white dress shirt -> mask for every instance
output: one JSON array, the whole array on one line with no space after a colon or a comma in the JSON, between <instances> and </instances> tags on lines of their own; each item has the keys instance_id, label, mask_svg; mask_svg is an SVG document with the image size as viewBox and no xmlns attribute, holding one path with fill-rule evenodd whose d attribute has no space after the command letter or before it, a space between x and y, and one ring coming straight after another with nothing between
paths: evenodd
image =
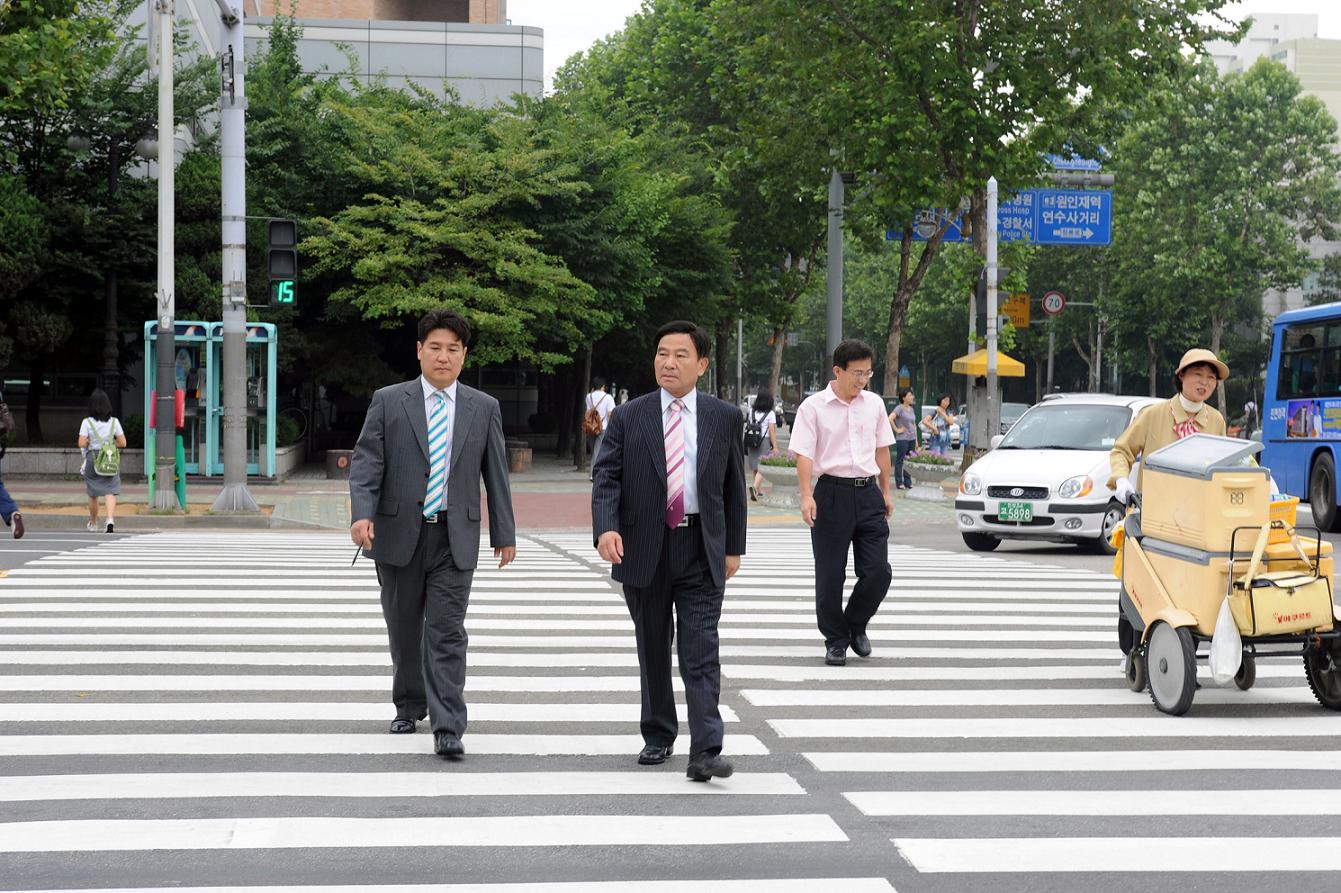
<instances>
[{"instance_id":1,"label":"white dress shirt","mask_svg":"<svg viewBox=\"0 0 1341 893\"><path fill-rule=\"evenodd\" d=\"M697 454L697 390L691 390L681 399L683 404L681 412L684 447L684 501L686 514L697 514L699 510L698 503L696 460ZM671 403L676 398L663 388L660 390L662 411L663 435L669 426L671 418Z\"/></svg>"},{"instance_id":2,"label":"white dress shirt","mask_svg":"<svg viewBox=\"0 0 1341 893\"><path fill-rule=\"evenodd\" d=\"M447 509L448 483L450 476L452 446L456 416L456 410L455 401L458 382L454 380L449 386L440 392L446 397L447 425L446 473L444 477L443 487L442 510ZM431 419L433 407L438 391L421 375L420 379L424 397L425 421Z\"/></svg>"}]
</instances>

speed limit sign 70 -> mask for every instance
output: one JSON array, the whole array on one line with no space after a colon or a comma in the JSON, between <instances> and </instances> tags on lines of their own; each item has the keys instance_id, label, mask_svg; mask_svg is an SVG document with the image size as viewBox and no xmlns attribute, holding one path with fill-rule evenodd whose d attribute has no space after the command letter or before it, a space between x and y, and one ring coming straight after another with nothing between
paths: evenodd
<instances>
[{"instance_id":1,"label":"speed limit sign 70","mask_svg":"<svg viewBox=\"0 0 1341 893\"><path fill-rule=\"evenodd\" d=\"M1066 304L1066 298L1060 291L1047 291L1042 297L1041 302L1043 311L1049 315L1055 315L1060 313L1064 308Z\"/></svg>"}]
</instances>

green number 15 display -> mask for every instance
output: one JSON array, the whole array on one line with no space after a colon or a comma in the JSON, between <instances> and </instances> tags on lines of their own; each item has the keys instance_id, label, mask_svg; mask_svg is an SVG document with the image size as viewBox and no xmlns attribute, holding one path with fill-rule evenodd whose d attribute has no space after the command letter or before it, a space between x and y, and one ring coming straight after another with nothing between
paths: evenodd
<instances>
[{"instance_id":1,"label":"green number 15 display","mask_svg":"<svg viewBox=\"0 0 1341 893\"><path fill-rule=\"evenodd\" d=\"M271 305L293 305L296 299L295 286L295 281L290 279L271 280Z\"/></svg>"}]
</instances>

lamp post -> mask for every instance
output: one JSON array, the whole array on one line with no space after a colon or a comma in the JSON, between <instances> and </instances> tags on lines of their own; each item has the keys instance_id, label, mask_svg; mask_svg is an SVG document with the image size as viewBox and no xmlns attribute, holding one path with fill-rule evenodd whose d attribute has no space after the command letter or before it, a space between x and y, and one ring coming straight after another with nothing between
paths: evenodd
<instances>
[{"instance_id":1,"label":"lamp post","mask_svg":"<svg viewBox=\"0 0 1341 893\"><path fill-rule=\"evenodd\" d=\"M180 512L174 485L175 441L175 279L175 211L174 207L175 185L173 77L174 69L173 45L175 0L156 0L159 75L158 96L158 139L159 145L157 307L156 436L155 487L152 510L162 513Z\"/></svg>"}]
</instances>

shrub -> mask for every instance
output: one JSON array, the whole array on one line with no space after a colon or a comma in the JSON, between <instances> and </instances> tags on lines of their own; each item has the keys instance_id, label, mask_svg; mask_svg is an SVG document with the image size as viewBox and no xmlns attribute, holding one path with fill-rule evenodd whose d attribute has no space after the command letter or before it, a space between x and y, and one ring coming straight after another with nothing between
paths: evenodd
<instances>
[{"instance_id":1,"label":"shrub","mask_svg":"<svg viewBox=\"0 0 1341 893\"><path fill-rule=\"evenodd\" d=\"M920 454L905 458L905 463L919 464L942 467L950 467L959 464L959 460L947 457L938 456L927 454Z\"/></svg>"},{"instance_id":2,"label":"shrub","mask_svg":"<svg viewBox=\"0 0 1341 893\"><path fill-rule=\"evenodd\" d=\"M122 421L122 425L127 441L128 449L142 449L144 445L144 414L137 413L125 417Z\"/></svg>"},{"instance_id":3,"label":"shrub","mask_svg":"<svg viewBox=\"0 0 1341 893\"><path fill-rule=\"evenodd\" d=\"M276 419L276 443L279 448L295 444L300 438L300 429L297 421L288 415L279 415Z\"/></svg>"},{"instance_id":4,"label":"shrub","mask_svg":"<svg viewBox=\"0 0 1341 893\"><path fill-rule=\"evenodd\" d=\"M760 464L770 466L792 468L796 467L797 463L795 456L789 453L784 455L775 455L766 457L760 460Z\"/></svg>"}]
</instances>

